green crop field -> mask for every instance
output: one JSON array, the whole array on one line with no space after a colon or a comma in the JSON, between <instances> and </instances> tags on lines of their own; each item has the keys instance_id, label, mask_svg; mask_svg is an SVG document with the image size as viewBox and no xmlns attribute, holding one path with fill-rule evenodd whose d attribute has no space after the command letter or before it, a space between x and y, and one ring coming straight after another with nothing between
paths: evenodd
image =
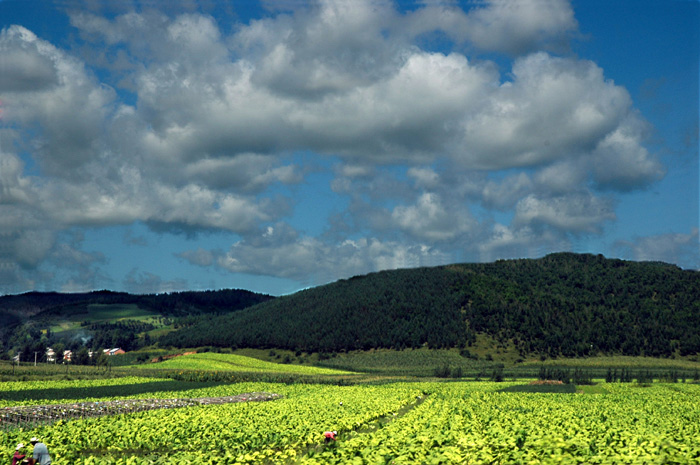
<instances>
[{"instance_id":1,"label":"green crop field","mask_svg":"<svg viewBox=\"0 0 700 465\"><path fill-rule=\"evenodd\" d=\"M14 381L0 382L0 445L9 457L16 443L40 436L52 451L54 462L79 465L236 464L597 464L700 464L700 384L692 382L601 382L592 385L556 384L532 384L526 379L500 382L409 377L416 373L429 375L435 365L454 365L470 370L484 369L485 363L460 356L458 351L409 350L338 354L322 361L326 367L277 363L238 354L209 352L179 356L162 362L122 367L104 379ZM606 358L569 365L593 369L615 366L621 368L694 369L697 365L671 360ZM276 381L274 375L290 375L296 382L230 382L235 377L207 377L210 373L254 373L253 379ZM193 399L215 399L233 396L248 400L241 402L184 405ZM323 431L338 430L337 442L324 443ZM143 405L145 401L152 407L144 410L120 410L113 406ZM266 402L257 402L255 392L280 395ZM536 364L545 367L568 366L565 360ZM271 357L279 355L270 352L250 352Z\"/></svg>"},{"instance_id":2,"label":"green crop field","mask_svg":"<svg viewBox=\"0 0 700 465\"><path fill-rule=\"evenodd\" d=\"M224 396L263 391L284 396L272 401L184 407L72 420L28 428L0 428L0 445L9 457L16 444L38 435L49 447L56 464L94 465L161 464L256 464L267 463L294 464L574 464L660 464L664 463L691 464L700 462L700 384L654 384L645 388L633 383L600 383L596 394L503 392L516 383L472 382L398 382L379 385L340 386L304 384L242 383L198 387L169 380L142 380L130 378L123 381L123 386L145 385L143 393L124 396L112 391L100 391L100 386L118 387L120 382L110 380L0 383L0 400L22 388L34 398L21 401L26 405L60 402L60 393L82 388L109 395L103 401L136 397L166 398ZM325 445L322 434L326 429L339 432L337 441Z\"/></svg>"}]
</instances>

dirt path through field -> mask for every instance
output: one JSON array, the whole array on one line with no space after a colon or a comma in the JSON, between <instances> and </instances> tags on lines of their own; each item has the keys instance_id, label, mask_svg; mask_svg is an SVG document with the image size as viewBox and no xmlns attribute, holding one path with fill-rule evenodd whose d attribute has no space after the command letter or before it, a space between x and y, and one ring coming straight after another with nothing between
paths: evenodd
<instances>
[{"instance_id":1,"label":"dirt path through field","mask_svg":"<svg viewBox=\"0 0 700 465\"><path fill-rule=\"evenodd\" d=\"M254 392L231 396L194 398L158 399L130 399L59 404L7 407L0 409L0 429L16 427L33 427L52 423L59 420L66 420L113 415L159 409L179 408L193 406L242 402L258 402L275 400L281 398L280 394L261 392Z\"/></svg>"}]
</instances>

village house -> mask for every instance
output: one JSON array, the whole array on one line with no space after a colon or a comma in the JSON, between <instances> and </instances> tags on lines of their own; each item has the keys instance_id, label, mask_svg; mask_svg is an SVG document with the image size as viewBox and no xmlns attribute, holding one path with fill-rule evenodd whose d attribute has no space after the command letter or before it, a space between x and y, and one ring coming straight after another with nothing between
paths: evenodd
<instances>
[{"instance_id":1,"label":"village house","mask_svg":"<svg viewBox=\"0 0 700 465\"><path fill-rule=\"evenodd\" d=\"M119 348L113 348L111 349L105 349L103 350L104 354L109 356L122 354L126 353L123 349Z\"/></svg>"}]
</instances>

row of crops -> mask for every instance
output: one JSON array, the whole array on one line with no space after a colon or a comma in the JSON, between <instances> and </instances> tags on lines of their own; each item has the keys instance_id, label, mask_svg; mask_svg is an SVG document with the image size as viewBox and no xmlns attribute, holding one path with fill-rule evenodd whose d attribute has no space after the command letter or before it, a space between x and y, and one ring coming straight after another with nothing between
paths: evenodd
<instances>
[{"instance_id":1,"label":"row of crops","mask_svg":"<svg viewBox=\"0 0 700 465\"><path fill-rule=\"evenodd\" d=\"M633 384L609 383L600 385L602 394L557 394L501 392L515 383L471 382L403 382L374 386L293 385L262 383L243 383L159 392L159 398L233 396L248 392L279 393L282 397L271 402L202 405L58 422L31 429L10 429L0 432L0 444L9 455L16 443L39 435L50 447L56 463L111 465L212 463L231 464L287 463L310 464L524 463L543 464L568 463L623 463L627 464L700 463L700 384L659 384L643 387ZM50 384L40 387L27 382L25 387L34 394L35 406L43 403L40 392L55 393ZM324 445L322 431L338 430L338 441ZM0 384L0 400L4 393Z\"/></svg>"}]
</instances>

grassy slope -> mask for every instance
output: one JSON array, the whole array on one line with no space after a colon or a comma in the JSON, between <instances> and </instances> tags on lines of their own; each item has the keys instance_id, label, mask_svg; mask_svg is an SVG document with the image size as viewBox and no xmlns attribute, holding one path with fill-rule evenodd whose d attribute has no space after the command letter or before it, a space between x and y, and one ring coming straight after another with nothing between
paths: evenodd
<instances>
[{"instance_id":1,"label":"grassy slope","mask_svg":"<svg viewBox=\"0 0 700 465\"><path fill-rule=\"evenodd\" d=\"M572 370L579 368L590 372L597 377L604 377L607 368L618 369L625 368L633 370L652 370L657 376L671 370L682 371L689 377L700 370L700 363L689 359L658 359L646 357L599 356L601 357L568 359L564 358L544 360L532 359L513 364L503 359L486 360L482 359L474 360L461 356L456 349L442 350L423 349L396 351L383 349L361 352L348 352L317 363L321 366L354 371L397 376L432 376L438 368L446 365L453 369L460 368L467 377L477 376L488 377L495 366L503 365L508 376L536 377L541 367L560 367Z\"/></svg>"},{"instance_id":2,"label":"grassy slope","mask_svg":"<svg viewBox=\"0 0 700 465\"><path fill-rule=\"evenodd\" d=\"M86 322L89 324L97 323L116 322L126 320L133 320L147 322L157 325L156 318L162 315L149 310L144 309L135 304L91 304L87 306L87 312L75 313L67 315L60 315L52 316L50 320L50 328L53 333L59 335L63 332L75 332L81 330L81 323ZM162 331L167 328L158 328Z\"/></svg>"},{"instance_id":3,"label":"grassy slope","mask_svg":"<svg viewBox=\"0 0 700 465\"><path fill-rule=\"evenodd\" d=\"M142 370L154 369L196 370L219 371L260 372L271 373L284 373L318 375L335 375L352 374L348 371L310 366L274 363L240 355L232 354L212 353L208 352L181 356L158 363L134 366Z\"/></svg>"}]
</instances>

